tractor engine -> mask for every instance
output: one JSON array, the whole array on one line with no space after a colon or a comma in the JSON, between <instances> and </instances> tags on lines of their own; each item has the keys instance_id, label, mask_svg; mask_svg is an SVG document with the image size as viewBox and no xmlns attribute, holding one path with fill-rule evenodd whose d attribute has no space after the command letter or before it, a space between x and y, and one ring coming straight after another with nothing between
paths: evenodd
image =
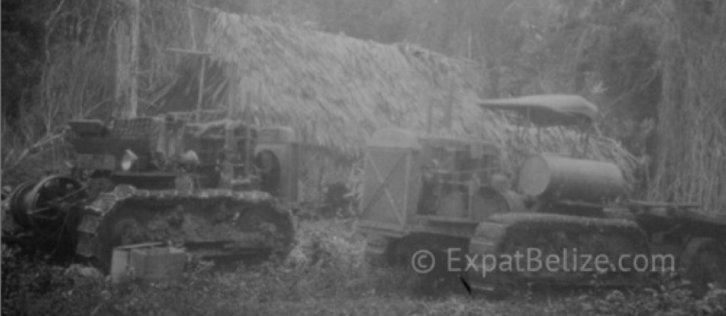
<instances>
[{"instance_id":1,"label":"tractor engine","mask_svg":"<svg viewBox=\"0 0 726 316\"><path fill-rule=\"evenodd\" d=\"M289 179L296 174L295 161L297 153L294 132L288 128L253 128L236 121L224 120L202 123L195 123L181 113L164 116L114 120L109 126L97 120L77 120L69 123L73 132L71 143L76 153L74 177L88 181L92 193L107 191L118 185L127 184L139 189L207 189L216 188L240 191L259 189L290 201L296 200L296 182Z\"/></svg>"},{"instance_id":2,"label":"tractor engine","mask_svg":"<svg viewBox=\"0 0 726 316\"><path fill-rule=\"evenodd\" d=\"M495 214L520 211L524 209L522 197L510 190L509 178L501 164L501 151L493 144L479 140L471 140L435 137L422 137L408 131L397 129L384 129L377 132L370 141L365 161L364 195L361 202L363 225L375 230L395 231L396 235L407 225L413 225L425 218L428 222L447 223L478 223ZM464 233L463 229L452 233Z\"/></svg>"},{"instance_id":3,"label":"tractor engine","mask_svg":"<svg viewBox=\"0 0 726 316\"><path fill-rule=\"evenodd\" d=\"M421 160L423 164L421 168L422 185L418 208L420 214L476 220L483 220L496 213L509 211L509 203L506 198L509 188L508 177L504 174L500 164L500 150L491 143L472 141L466 141L455 139L427 138L422 140Z\"/></svg>"},{"instance_id":4,"label":"tractor engine","mask_svg":"<svg viewBox=\"0 0 726 316\"><path fill-rule=\"evenodd\" d=\"M249 136L243 134L247 131L242 127L238 128L216 124L189 124L172 116L114 120L108 126L97 120L77 120L69 123L74 134L71 143L76 152L75 175L82 179L89 178L93 184L101 184L101 191L107 190L106 181L112 185L127 184L142 189L164 189L205 188L230 186L232 174L245 162L246 151L254 138L252 131ZM226 140L224 136L231 136L231 140Z\"/></svg>"}]
</instances>

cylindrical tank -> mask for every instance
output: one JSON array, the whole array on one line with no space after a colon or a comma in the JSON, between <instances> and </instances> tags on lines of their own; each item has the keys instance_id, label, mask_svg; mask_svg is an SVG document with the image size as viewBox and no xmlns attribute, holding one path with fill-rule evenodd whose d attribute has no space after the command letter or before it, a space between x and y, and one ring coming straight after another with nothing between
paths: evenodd
<instances>
[{"instance_id":1,"label":"cylindrical tank","mask_svg":"<svg viewBox=\"0 0 726 316\"><path fill-rule=\"evenodd\" d=\"M596 203L611 200L623 193L624 183L623 177L619 167L611 163L588 160L576 159L547 154L529 156L523 163L519 172L518 187L522 193L547 199L568 200L573 200Z\"/></svg>"}]
</instances>

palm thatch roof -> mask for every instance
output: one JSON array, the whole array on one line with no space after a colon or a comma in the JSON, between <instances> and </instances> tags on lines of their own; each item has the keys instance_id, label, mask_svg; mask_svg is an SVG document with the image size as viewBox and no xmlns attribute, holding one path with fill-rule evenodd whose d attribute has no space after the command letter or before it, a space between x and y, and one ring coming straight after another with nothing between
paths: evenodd
<instances>
[{"instance_id":1,"label":"palm thatch roof","mask_svg":"<svg viewBox=\"0 0 726 316\"><path fill-rule=\"evenodd\" d=\"M204 63L204 87L203 108L229 108L230 116L252 120L260 124L279 124L294 127L306 143L325 147L349 157L355 157L361 153L367 139L377 129L395 126L435 135L482 137L507 149L515 162L524 154L535 152L552 152L615 162L623 169L628 179L635 165L631 156L612 140L599 137L585 137L573 131L559 128L536 129L519 127L503 114L480 108L477 88L482 86L481 67L473 62L453 59L406 44L386 45L332 34L285 27L260 18L215 12L206 38L207 54L195 55L181 67L177 80L171 83L156 101L163 110L192 110L197 106L199 81Z\"/></svg>"}]
</instances>

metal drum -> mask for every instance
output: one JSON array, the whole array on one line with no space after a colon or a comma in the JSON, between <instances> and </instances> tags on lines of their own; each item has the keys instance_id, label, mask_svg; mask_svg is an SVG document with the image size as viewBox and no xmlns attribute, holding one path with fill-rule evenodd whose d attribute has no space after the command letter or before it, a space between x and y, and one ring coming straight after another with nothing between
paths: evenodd
<instances>
[{"instance_id":1,"label":"metal drum","mask_svg":"<svg viewBox=\"0 0 726 316\"><path fill-rule=\"evenodd\" d=\"M527 195L559 200L571 200L597 203L612 200L624 192L624 180L620 168L611 163L597 161L567 158L559 156L546 154L542 155L534 155L527 158L520 169L518 187L521 192Z\"/></svg>"}]
</instances>

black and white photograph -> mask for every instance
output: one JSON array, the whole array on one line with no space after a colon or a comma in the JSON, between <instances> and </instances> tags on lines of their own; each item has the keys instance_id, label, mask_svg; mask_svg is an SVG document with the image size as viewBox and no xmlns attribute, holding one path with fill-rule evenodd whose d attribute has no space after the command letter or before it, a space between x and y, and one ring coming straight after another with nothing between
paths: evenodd
<instances>
[{"instance_id":1,"label":"black and white photograph","mask_svg":"<svg viewBox=\"0 0 726 316\"><path fill-rule=\"evenodd\" d=\"M726 315L726 1L716 0L2 0L0 167L2 247L1 315L159 315L669 315Z\"/></svg>"}]
</instances>

